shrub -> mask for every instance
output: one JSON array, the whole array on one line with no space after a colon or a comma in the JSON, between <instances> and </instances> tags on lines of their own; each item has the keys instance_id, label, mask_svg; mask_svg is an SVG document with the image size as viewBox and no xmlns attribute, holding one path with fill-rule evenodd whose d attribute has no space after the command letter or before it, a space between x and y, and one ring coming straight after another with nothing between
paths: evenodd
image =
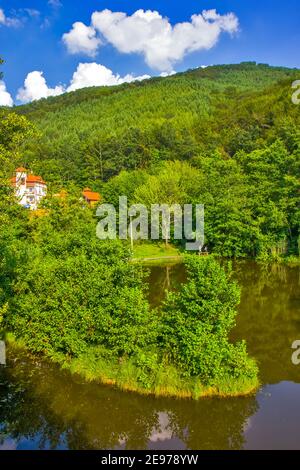
<instances>
[{"instance_id":1,"label":"shrub","mask_svg":"<svg viewBox=\"0 0 300 470\"><path fill-rule=\"evenodd\" d=\"M226 271L213 257L201 257L193 255L187 255L185 259L188 280L178 293L170 293L163 307L161 343L169 358L189 376L198 376L203 384L213 385L226 376L238 378L242 376L255 377L257 372L256 366L248 358L245 343L230 344L228 338L229 332L235 326L236 308L240 299L240 291L236 283L231 280L231 268L229 264Z\"/></svg>"}]
</instances>

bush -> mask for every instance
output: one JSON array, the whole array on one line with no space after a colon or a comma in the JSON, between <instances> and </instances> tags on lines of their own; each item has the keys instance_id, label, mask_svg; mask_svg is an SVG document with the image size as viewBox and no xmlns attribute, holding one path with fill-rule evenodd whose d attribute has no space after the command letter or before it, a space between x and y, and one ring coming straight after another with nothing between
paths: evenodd
<instances>
[{"instance_id":1,"label":"bush","mask_svg":"<svg viewBox=\"0 0 300 470\"><path fill-rule=\"evenodd\" d=\"M248 358L245 343L231 344L228 340L229 331L235 326L236 308L240 299L240 291L236 283L231 280L231 268L229 264L226 270L210 256L204 258L193 255L186 255L185 263L187 270L188 280L178 293L170 293L163 307L161 340L163 348L171 360L189 376L198 376L203 384L214 385L221 379L228 376L238 378L243 376L255 377L257 373L256 367Z\"/></svg>"},{"instance_id":2,"label":"bush","mask_svg":"<svg viewBox=\"0 0 300 470\"><path fill-rule=\"evenodd\" d=\"M140 268L128 263L129 250L119 241L101 241L96 238L95 225L92 212L78 205L72 203L60 211L51 211L46 215L33 221L27 237L21 244L12 244L9 253L15 251L14 271L10 285L6 287L6 294L9 307L5 317L5 326L25 341L32 351L50 354L57 352L73 357L84 353L89 346L103 345L113 352L117 357L138 351L152 340L152 318L144 295L143 274Z\"/></svg>"}]
</instances>

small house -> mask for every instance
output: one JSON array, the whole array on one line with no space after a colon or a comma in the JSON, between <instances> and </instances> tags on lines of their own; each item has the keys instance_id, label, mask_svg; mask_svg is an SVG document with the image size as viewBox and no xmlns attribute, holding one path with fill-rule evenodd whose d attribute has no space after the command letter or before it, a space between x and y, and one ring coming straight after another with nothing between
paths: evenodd
<instances>
[{"instance_id":1,"label":"small house","mask_svg":"<svg viewBox=\"0 0 300 470\"><path fill-rule=\"evenodd\" d=\"M15 176L11 179L11 183L15 190L15 194L19 202L19 204L23 206L32 210L36 210L40 202L47 194L47 185L45 181L39 176L29 173L25 168L21 167L16 169Z\"/></svg>"},{"instance_id":2,"label":"small house","mask_svg":"<svg viewBox=\"0 0 300 470\"><path fill-rule=\"evenodd\" d=\"M85 188L82 193L84 200L92 207L96 205L100 201L101 197L99 193L97 192L92 191L90 188Z\"/></svg>"}]
</instances>

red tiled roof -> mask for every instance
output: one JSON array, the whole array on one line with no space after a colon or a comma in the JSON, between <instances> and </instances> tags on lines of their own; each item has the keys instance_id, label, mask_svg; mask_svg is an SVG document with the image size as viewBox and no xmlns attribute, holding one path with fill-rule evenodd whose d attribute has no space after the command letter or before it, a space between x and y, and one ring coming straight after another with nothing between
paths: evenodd
<instances>
[{"instance_id":1,"label":"red tiled roof","mask_svg":"<svg viewBox=\"0 0 300 470\"><path fill-rule=\"evenodd\" d=\"M46 184L40 176L36 176L31 174L27 176L27 178L26 182L29 183L35 183Z\"/></svg>"},{"instance_id":2,"label":"red tiled roof","mask_svg":"<svg viewBox=\"0 0 300 470\"><path fill-rule=\"evenodd\" d=\"M95 202L100 201L100 194L98 192L94 192L89 188L85 188L82 193L85 198L89 201L91 202Z\"/></svg>"},{"instance_id":3,"label":"red tiled roof","mask_svg":"<svg viewBox=\"0 0 300 470\"><path fill-rule=\"evenodd\" d=\"M40 176L36 176L31 174L27 176L26 181L26 185L33 185L37 183L44 185L46 185L46 183ZM15 176L10 179L10 180L12 184L16 185L17 180L16 176ZM16 172L19 172L20 169L17 169Z\"/></svg>"},{"instance_id":4,"label":"red tiled roof","mask_svg":"<svg viewBox=\"0 0 300 470\"><path fill-rule=\"evenodd\" d=\"M27 171L24 167L20 167L16 169L16 172L27 172Z\"/></svg>"}]
</instances>

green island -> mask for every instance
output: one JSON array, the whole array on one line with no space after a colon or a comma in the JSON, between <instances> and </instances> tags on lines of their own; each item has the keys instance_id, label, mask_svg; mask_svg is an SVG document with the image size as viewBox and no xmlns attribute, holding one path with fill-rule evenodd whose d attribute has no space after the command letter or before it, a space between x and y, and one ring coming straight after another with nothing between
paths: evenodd
<instances>
[{"instance_id":1,"label":"green island","mask_svg":"<svg viewBox=\"0 0 300 470\"><path fill-rule=\"evenodd\" d=\"M74 198L47 200L47 215L30 218L30 214L7 197L6 204L6 229L1 236L2 272L5 278L1 278L2 318L4 330L13 333L6 338L21 344L35 354L41 354L88 379L116 385L127 390L182 397L196 397L211 395L237 395L251 393L258 385L256 364L247 355L244 342L234 345L228 342L228 335L234 324L240 289L230 278L230 266L225 269L212 257L184 255L189 280L177 294L171 292L160 310L151 309L145 295L144 272L141 266L130 263L130 250L119 240L100 241L94 236L95 228L94 213Z\"/></svg>"},{"instance_id":2,"label":"green island","mask_svg":"<svg viewBox=\"0 0 300 470\"><path fill-rule=\"evenodd\" d=\"M231 259L251 258L262 262L299 263L299 227L300 121L299 108L291 103L291 82L299 77L299 71L253 63L243 63L238 65L215 66L119 86L85 89L10 109L0 108L0 319L2 331L7 340L25 348L36 356L44 356L86 379L113 385L125 390L148 394L196 399L206 396L239 396L253 393L259 386L258 364L248 355L245 341L233 343L230 339L240 298L240 289L232 277ZM132 250L129 241L97 239L95 208L81 199L83 187L101 193L101 200L117 206L119 196L126 194L129 203L156 204L205 204L205 240L208 256L201 256L185 252L183 243L171 237L168 244L137 243ZM169 292L161 306L153 309L147 298L146 272L139 260L153 259L159 262L165 257L180 259L185 265L188 280L175 292ZM19 205L9 179L20 165L43 177L48 186L48 193L36 211L30 211Z\"/></svg>"}]
</instances>

